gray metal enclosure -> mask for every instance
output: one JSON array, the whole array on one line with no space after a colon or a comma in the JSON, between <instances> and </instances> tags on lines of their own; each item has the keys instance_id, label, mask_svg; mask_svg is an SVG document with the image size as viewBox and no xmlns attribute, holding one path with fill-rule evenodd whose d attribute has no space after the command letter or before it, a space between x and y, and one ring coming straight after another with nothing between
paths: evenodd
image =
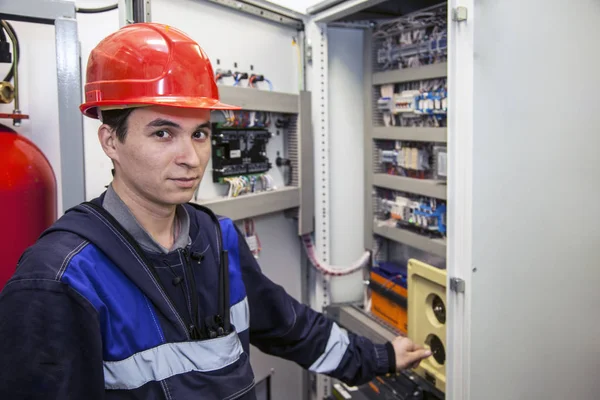
<instances>
[{"instance_id":1,"label":"gray metal enclosure","mask_svg":"<svg viewBox=\"0 0 600 400\"><path fill-rule=\"evenodd\" d=\"M600 210L594 205L600 195L600 168L598 161L600 114L595 111L600 84L597 68L600 57L595 49L600 32L600 2L592 0L582 0L574 2L505 0L500 2L475 2L473 16L474 35L473 114L473 263L471 313L470 399L600 399L600 382L597 377L600 366L600 321L594 313L600 302L600 261L598 255Z\"/></svg>"}]
</instances>

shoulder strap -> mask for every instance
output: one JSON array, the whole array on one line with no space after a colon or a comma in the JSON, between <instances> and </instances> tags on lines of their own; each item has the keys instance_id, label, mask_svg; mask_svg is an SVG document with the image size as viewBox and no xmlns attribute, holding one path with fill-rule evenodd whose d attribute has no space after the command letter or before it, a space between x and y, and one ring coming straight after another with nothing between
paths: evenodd
<instances>
[{"instance_id":1,"label":"shoulder strap","mask_svg":"<svg viewBox=\"0 0 600 400\"><path fill-rule=\"evenodd\" d=\"M221 222L217 216L208 207L193 203L187 203L187 204L208 215L214 223L217 234L218 257L219 267L219 285L218 314L215 319L218 327L222 328L222 334L228 335L231 330L229 291L230 293L229 282L229 254L228 249L223 245L224 240Z\"/></svg>"}]
</instances>

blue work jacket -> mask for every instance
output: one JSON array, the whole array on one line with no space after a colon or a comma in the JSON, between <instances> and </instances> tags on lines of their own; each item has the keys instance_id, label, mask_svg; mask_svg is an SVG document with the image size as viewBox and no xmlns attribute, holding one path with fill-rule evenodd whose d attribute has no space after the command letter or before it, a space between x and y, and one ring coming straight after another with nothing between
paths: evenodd
<instances>
[{"instance_id":1,"label":"blue work jacket","mask_svg":"<svg viewBox=\"0 0 600 400\"><path fill-rule=\"evenodd\" d=\"M394 370L394 354L391 344L380 345L342 330L330 319L295 300L263 274L240 232L230 219L218 217L222 237L218 240L215 220L191 204L184 205L190 217L190 242L187 247L164 254L145 251L132 242L118 222L100 211L103 196L69 210L22 255L14 275L0 294L0 399L145 399L187 400L192 399L254 399L254 377L249 358L250 343L269 354L290 360L307 369L334 377L354 386ZM210 337L207 319L219 311L219 240L229 256L229 312L232 331L218 337Z\"/></svg>"}]
</instances>

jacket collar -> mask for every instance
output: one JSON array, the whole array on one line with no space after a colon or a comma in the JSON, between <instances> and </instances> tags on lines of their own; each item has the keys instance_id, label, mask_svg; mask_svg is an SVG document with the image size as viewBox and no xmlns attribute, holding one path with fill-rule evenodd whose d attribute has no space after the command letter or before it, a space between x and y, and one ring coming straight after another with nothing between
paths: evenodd
<instances>
[{"instance_id":1,"label":"jacket collar","mask_svg":"<svg viewBox=\"0 0 600 400\"><path fill-rule=\"evenodd\" d=\"M168 249L157 243L145 229L140 224L127 206L118 195L110 184L109 185L102 201L102 206L129 232L142 248L143 250L155 253L161 253L166 254L177 249L186 247L191 243L190 234L190 217L185 207L181 205L177 206L175 223L176 237L172 247Z\"/></svg>"}]
</instances>

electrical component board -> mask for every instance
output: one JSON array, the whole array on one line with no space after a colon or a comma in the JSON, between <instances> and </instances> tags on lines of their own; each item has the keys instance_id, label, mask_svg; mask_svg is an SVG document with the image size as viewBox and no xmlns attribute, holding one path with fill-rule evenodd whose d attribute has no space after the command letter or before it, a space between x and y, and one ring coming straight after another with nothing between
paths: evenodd
<instances>
[{"instance_id":1,"label":"electrical component board","mask_svg":"<svg viewBox=\"0 0 600 400\"><path fill-rule=\"evenodd\" d=\"M222 127L217 123L213 124L212 143L212 152L213 182L223 182L223 179L227 177L259 174L268 171L272 165L267 155L267 151L266 147L271 135L267 129L261 128L248 128Z\"/></svg>"},{"instance_id":2,"label":"electrical component board","mask_svg":"<svg viewBox=\"0 0 600 400\"><path fill-rule=\"evenodd\" d=\"M377 107L379 111L385 112L393 114L406 113L425 114L429 115L438 114L447 114L447 91L445 87L441 87L430 91L410 90L404 90L399 93L395 93L391 96L382 96L377 102Z\"/></svg>"},{"instance_id":3,"label":"electrical component board","mask_svg":"<svg viewBox=\"0 0 600 400\"><path fill-rule=\"evenodd\" d=\"M376 142L376 146L379 150L379 159L381 163L382 172L392 175L396 175L420 179L430 179L445 180L447 176L447 153L446 146L442 144L426 143L421 142L415 143L400 141L381 140Z\"/></svg>"},{"instance_id":4,"label":"electrical component board","mask_svg":"<svg viewBox=\"0 0 600 400\"><path fill-rule=\"evenodd\" d=\"M407 196L393 195L391 199L387 198L380 199L383 219L391 219L395 221L398 228L405 228L414 230L420 233L435 237L444 237L446 234L446 204L438 200L422 198L416 199Z\"/></svg>"},{"instance_id":5,"label":"electrical component board","mask_svg":"<svg viewBox=\"0 0 600 400\"><path fill-rule=\"evenodd\" d=\"M407 82L395 84L384 84L379 87L380 96L376 103L377 110L381 113L382 121L385 126L419 126L440 127L445 126L448 108L447 101L447 79L431 79L414 82Z\"/></svg>"}]
</instances>

